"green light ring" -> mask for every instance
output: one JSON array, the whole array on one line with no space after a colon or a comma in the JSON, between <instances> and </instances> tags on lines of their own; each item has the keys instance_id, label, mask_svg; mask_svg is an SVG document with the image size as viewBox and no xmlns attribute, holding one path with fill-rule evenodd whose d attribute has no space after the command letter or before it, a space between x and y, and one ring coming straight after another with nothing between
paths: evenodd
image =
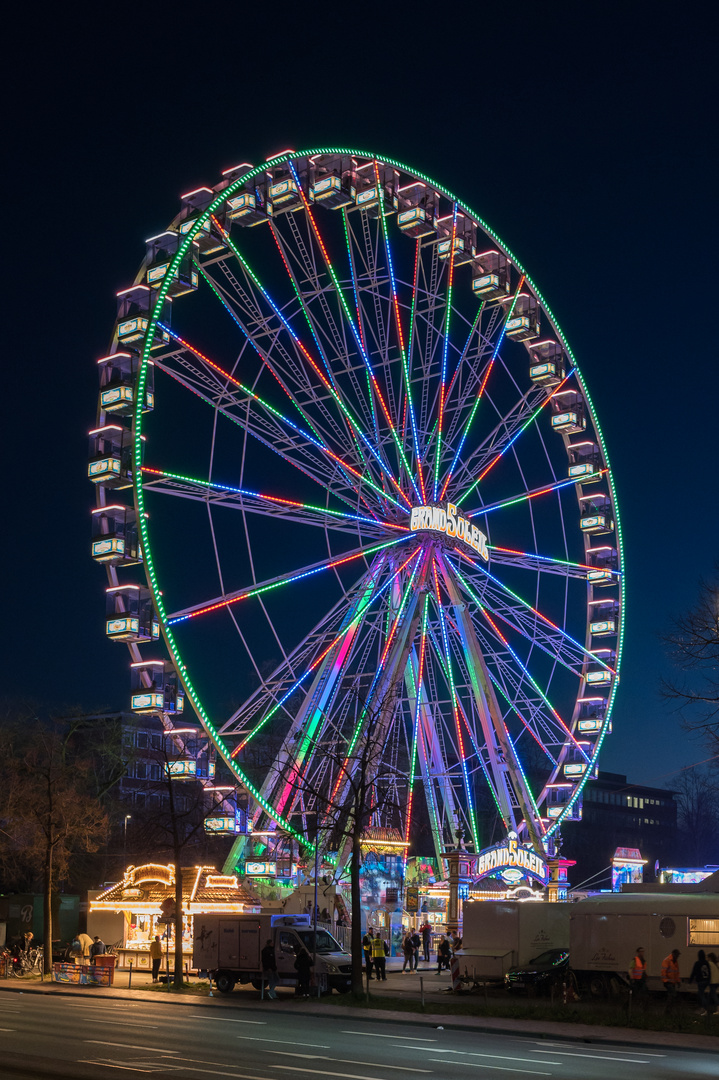
<instances>
[{"instance_id":1,"label":"green light ring","mask_svg":"<svg viewBox=\"0 0 719 1080\"><path fill-rule=\"evenodd\" d=\"M604 723L591 759L592 767L596 761L609 727L619 676L624 638L625 576L623 572L623 541L616 489L604 438L593 403L572 351L548 304L517 258L492 229L465 203L425 174L393 159L360 150L337 147L323 147L279 155L269 159L230 183L195 220L169 265L158 292L145 336L141 357L133 423L134 446L133 450L134 498L140 529L146 574L166 644L176 663L179 677L196 713L225 761L241 782L271 817L313 850L315 845L310 844L263 800L239 767L229 756L228 750L208 716L188 676L178 648L168 625L160 591L157 584L144 509L144 492L137 478L141 473L141 447L142 407L150 349L159 315L173 277L197 234L211 217L233 193L266 170L268 166L321 154L335 154L381 160L426 182L474 219L513 263L535 295L572 362L605 460L613 510L620 574L620 609L616 672L610 692ZM546 832L549 837L558 829L581 793L591 772L588 768L564 812Z\"/></svg>"}]
</instances>

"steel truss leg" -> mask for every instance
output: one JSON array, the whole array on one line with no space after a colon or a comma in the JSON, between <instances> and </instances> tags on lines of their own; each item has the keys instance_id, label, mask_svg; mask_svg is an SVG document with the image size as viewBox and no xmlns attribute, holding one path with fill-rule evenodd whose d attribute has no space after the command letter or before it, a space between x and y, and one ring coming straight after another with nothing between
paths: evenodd
<instances>
[{"instance_id":1,"label":"steel truss leg","mask_svg":"<svg viewBox=\"0 0 719 1080\"><path fill-rule=\"evenodd\" d=\"M515 814L515 802L518 807L531 842L538 852L543 851L541 838L545 830L539 818L513 746L507 732L469 612L461 597L452 573L447 567L444 559L439 558L439 563L461 639L467 668L470 676L476 706L479 714L502 815L508 828L516 830L518 825Z\"/></svg>"}]
</instances>

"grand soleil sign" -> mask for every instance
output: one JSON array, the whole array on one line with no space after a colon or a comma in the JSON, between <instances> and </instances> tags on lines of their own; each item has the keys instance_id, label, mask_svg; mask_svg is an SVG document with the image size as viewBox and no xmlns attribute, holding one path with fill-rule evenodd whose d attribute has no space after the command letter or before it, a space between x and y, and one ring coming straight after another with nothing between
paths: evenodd
<instances>
[{"instance_id":1,"label":"grand soleil sign","mask_svg":"<svg viewBox=\"0 0 719 1080\"><path fill-rule=\"evenodd\" d=\"M449 502L439 504L414 507L411 512L410 529L414 532L432 532L442 534L448 538L459 540L471 548L484 560L488 562L487 537L468 519L458 514L457 506Z\"/></svg>"},{"instance_id":2,"label":"grand soleil sign","mask_svg":"<svg viewBox=\"0 0 719 1080\"><path fill-rule=\"evenodd\" d=\"M477 861L475 873L477 879L498 873L503 879L514 884L523 877L533 878L543 884L547 883L549 874L545 859L530 846L520 844L516 833L510 832L505 841L483 851Z\"/></svg>"}]
</instances>

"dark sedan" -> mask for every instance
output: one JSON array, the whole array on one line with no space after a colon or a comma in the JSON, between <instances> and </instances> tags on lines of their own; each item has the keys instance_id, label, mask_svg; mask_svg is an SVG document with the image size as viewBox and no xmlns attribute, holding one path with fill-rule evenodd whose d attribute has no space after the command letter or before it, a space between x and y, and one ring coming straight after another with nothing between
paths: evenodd
<instances>
[{"instance_id":1,"label":"dark sedan","mask_svg":"<svg viewBox=\"0 0 719 1080\"><path fill-rule=\"evenodd\" d=\"M552 985L558 985L561 981L569 966L569 954L567 950L561 949L552 949L544 952L529 961L526 966L512 968L505 974L505 985L509 991L527 990L536 993L549 993Z\"/></svg>"}]
</instances>

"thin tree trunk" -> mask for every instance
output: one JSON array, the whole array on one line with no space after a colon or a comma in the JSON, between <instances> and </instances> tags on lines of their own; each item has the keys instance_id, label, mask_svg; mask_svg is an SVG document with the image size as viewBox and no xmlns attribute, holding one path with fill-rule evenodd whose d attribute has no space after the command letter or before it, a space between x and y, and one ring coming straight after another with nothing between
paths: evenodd
<instances>
[{"instance_id":1,"label":"thin tree trunk","mask_svg":"<svg viewBox=\"0 0 719 1080\"><path fill-rule=\"evenodd\" d=\"M356 819L353 824L351 866L350 874L351 880L351 898L352 912L351 935L352 970L352 990L355 997L360 997L364 994L363 979L362 917L360 891L360 867L361 863L360 826Z\"/></svg>"},{"instance_id":2,"label":"thin tree trunk","mask_svg":"<svg viewBox=\"0 0 719 1080\"><path fill-rule=\"evenodd\" d=\"M43 921L44 955L44 974L52 973L52 940L53 936L52 915L53 854L53 844L48 841L46 849L44 872L44 912Z\"/></svg>"},{"instance_id":3,"label":"thin tree trunk","mask_svg":"<svg viewBox=\"0 0 719 1080\"><path fill-rule=\"evenodd\" d=\"M175 946L174 979L174 986L180 989L183 985L183 954L182 949L183 939L182 872L180 865L180 852L178 848L175 855L176 862L175 869L175 922L174 926Z\"/></svg>"}]
</instances>

